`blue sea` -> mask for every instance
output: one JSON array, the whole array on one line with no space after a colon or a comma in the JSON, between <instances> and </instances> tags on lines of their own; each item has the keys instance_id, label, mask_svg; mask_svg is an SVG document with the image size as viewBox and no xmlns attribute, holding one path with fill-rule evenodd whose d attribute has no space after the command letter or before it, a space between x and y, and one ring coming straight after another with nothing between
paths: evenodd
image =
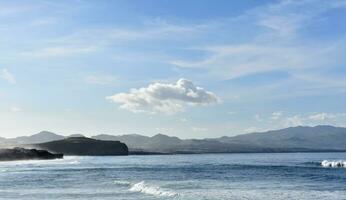
<instances>
[{"instance_id":1,"label":"blue sea","mask_svg":"<svg viewBox=\"0 0 346 200\"><path fill-rule=\"evenodd\" d=\"M0 162L0 199L40 200L55 199L85 199L104 200L123 199L144 200L169 199L204 200L220 199L241 200L258 200L321 199L346 200L346 168L341 165L346 158L346 153L276 153L274 154L212 154L190 155L157 155L135 156L105 157L66 157L60 160L38 161L22 161Z\"/></svg>"}]
</instances>

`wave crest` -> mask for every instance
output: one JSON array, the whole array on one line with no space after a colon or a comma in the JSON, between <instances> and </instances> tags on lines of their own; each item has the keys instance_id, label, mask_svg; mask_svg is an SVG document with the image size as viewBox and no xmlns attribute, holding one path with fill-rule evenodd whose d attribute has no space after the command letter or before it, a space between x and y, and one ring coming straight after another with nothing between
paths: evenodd
<instances>
[{"instance_id":1,"label":"wave crest","mask_svg":"<svg viewBox=\"0 0 346 200\"><path fill-rule=\"evenodd\" d=\"M124 186L129 186L132 184L130 182L121 180L115 180L114 183L115 185Z\"/></svg>"},{"instance_id":2,"label":"wave crest","mask_svg":"<svg viewBox=\"0 0 346 200\"><path fill-rule=\"evenodd\" d=\"M178 196L178 194L172 191L163 190L163 189L157 186L149 185L147 184L143 181L140 182L135 184L129 189L129 190L133 192L139 192L147 194L156 196L160 196L173 197Z\"/></svg>"},{"instance_id":3,"label":"wave crest","mask_svg":"<svg viewBox=\"0 0 346 200\"><path fill-rule=\"evenodd\" d=\"M333 161L323 160L321 163L322 166L324 167L328 167L337 168L342 167L346 168L346 161L339 160L337 161Z\"/></svg>"}]
</instances>

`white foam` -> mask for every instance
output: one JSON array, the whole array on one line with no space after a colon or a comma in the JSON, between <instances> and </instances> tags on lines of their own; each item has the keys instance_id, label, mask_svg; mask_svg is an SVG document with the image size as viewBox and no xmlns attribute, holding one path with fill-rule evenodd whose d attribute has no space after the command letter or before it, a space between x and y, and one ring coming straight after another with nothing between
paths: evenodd
<instances>
[{"instance_id":1,"label":"white foam","mask_svg":"<svg viewBox=\"0 0 346 200\"><path fill-rule=\"evenodd\" d=\"M156 196L160 196L173 197L178 196L178 194L172 191L165 190L157 186L151 185L146 184L144 181L141 181L141 182L134 184L129 190L133 192L139 192L147 194Z\"/></svg>"},{"instance_id":2,"label":"white foam","mask_svg":"<svg viewBox=\"0 0 346 200\"><path fill-rule=\"evenodd\" d=\"M40 165L38 166L45 165L65 165L67 164L76 165L80 164L80 157L72 156L68 156L68 157L61 159L43 160L28 160L10 161L5 161L1 162L1 165L7 166L10 165Z\"/></svg>"},{"instance_id":3,"label":"white foam","mask_svg":"<svg viewBox=\"0 0 346 200\"><path fill-rule=\"evenodd\" d=\"M130 182L121 180L115 180L114 183L116 185L125 186L129 186L132 184Z\"/></svg>"},{"instance_id":4,"label":"white foam","mask_svg":"<svg viewBox=\"0 0 346 200\"><path fill-rule=\"evenodd\" d=\"M333 161L323 160L321 163L322 166L325 167L339 168L343 167L346 168L346 161L341 160Z\"/></svg>"}]
</instances>

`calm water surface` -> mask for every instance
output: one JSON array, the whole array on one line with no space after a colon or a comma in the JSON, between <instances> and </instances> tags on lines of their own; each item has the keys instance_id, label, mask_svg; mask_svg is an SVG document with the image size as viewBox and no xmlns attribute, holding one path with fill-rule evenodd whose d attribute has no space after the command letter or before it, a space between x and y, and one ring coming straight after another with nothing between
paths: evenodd
<instances>
[{"instance_id":1,"label":"calm water surface","mask_svg":"<svg viewBox=\"0 0 346 200\"><path fill-rule=\"evenodd\" d=\"M346 168L321 167L321 161L326 160L346 160L346 153L293 153L291 154L226 154L142 156L110 157L67 157L62 160L38 161L0 162L0 199L19 199L23 200L48 199L107 199L143 199L147 200L156 199L181 199L192 200L201 199L205 200L214 199L254 200L273 199L297 199L301 200L308 199L323 199L346 200Z\"/></svg>"}]
</instances>

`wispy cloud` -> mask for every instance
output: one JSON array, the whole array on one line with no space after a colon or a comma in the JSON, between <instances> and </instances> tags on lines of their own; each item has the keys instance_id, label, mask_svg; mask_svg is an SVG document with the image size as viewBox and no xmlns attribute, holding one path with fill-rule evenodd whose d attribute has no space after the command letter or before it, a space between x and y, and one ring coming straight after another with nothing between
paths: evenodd
<instances>
[{"instance_id":1,"label":"wispy cloud","mask_svg":"<svg viewBox=\"0 0 346 200\"><path fill-rule=\"evenodd\" d=\"M192 129L191 127L192 131L197 132L204 132L208 131L208 129L203 127L192 127Z\"/></svg>"},{"instance_id":2,"label":"wispy cloud","mask_svg":"<svg viewBox=\"0 0 346 200\"><path fill-rule=\"evenodd\" d=\"M303 124L303 120L304 120L301 116L297 115L289 117L287 117L284 121L284 125L285 127L289 127L302 126Z\"/></svg>"},{"instance_id":3,"label":"wispy cloud","mask_svg":"<svg viewBox=\"0 0 346 200\"><path fill-rule=\"evenodd\" d=\"M241 131L243 133L250 133L259 132L263 131L263 129L256 127L248 127L250 128L246 128Z\"/></svg>"},{"instance_id":4,"label":"wispy cloud","mask_svg":"<svg viewBox=\"0 0 346 200\"><path fill-rule=\"evenodd\" d=\"M42 18L33 20L29 25L35 27L50 25L57 23L57 21L60 21L56 18L52 17L48 17L46 18Z\"/></svg>"},{"instance_id":5,"label":"wispy cloud","mask_svg":"<svg viewBox=\"0 0 346 200\"><path fill-rule=\"evenodd\" d=\"M309 116L308 115L308 119L316 121L324 121L330 119L334 119L338 116L334 114L322 113L315 113L317 114L313 114Z\"/></svg>"},{"instance_id":6,"label":"wispy cloud","mask_svg":"<svg viewBox=\"0 0 346 200\"><path fill-rule=\"evenodd\" d=\"M150 23L146 23L139 25L135 28L125 27L109 27L101 28L79 29L71 33L57 38L53 38L50 42L56 43L60 43L72 45L81 45L92 44L93 46L104 47L110 46L116 44L122 44L131 42L146 41L155 40L153 41L168 40L185 40L190 37L196 37L196 35L200 34L202 29L203 30L209 27L203 24L201 25L181 25L165 22L167 21L160 21L154 20Z\"/></svg>"},{"instance_id":7,"label":"wispy cloud","mask_svg":"<svg viewBox=\"0 0 346 200\"><path fill-rule=\"evenodd\" d=\"M346 114L344 113L328 113L322 112L320 113L316 113L305 115L296 115L285 118L282 119L281 124L286 127L294 126L309 125L329 124L334 125L345 125L346 121Z\"/></svg>"},{"instance_id":8,"label":"wispy cloud","mask_svg":"<svg viewBox=\"0 0 346 200\"><path fill-rule=\"evenodd\" d=\"M255 114L254 117L255 120L259 122L263 121L263 120L260 114Z\"/></svg>"},{"instance_id":9,"label":"wispy cloud","mask_svg":"<svg viewBox=\"0 0 346 200\"><path fill-rule=\"evenodd\" d=\"M32 10L32 6L15 5L0 5L0 17L9 16L13 15L27 11Z\"/></svg>"},{"instance_id":10,"label":"wispy cloud","mask_svg":"<svg viewBox=\"0 0 346 200\"><path fill-rule=\"evenodd\" d=\"M285 128L289 127L304 126L312 126L321 125L326 124L324 125L345 126L346 124L346 113L341 112L339 113L317 112L311 113L289 114L285 114L280 111L276 111L278 112L273 112L269 114L261 114L263 115L255 114L254 116L257 122L253 127L257 127L257 131L260 130L268 130ZM249 130L250 131L242 131L245 132L254 132Z\"/></svg>"},{"instance_id":11,"label":"wispy cloud","mask_svg":"<svg viewBox=\"0 0 346 200\"><path fill-rule=\"evenodd\" d=\"M20 53L21 56L40 58L65 57L77 55L81 55L104 50L117 52L114 45L128 45L135 42L152 41L156 42L161 41L185 40L190 37L192 38L201 33L200 31L207 28L206 25L180 25L169 23L163 20L152 20L151 23L147 22L134 28L128 27L111 27L113 26L98 28L78 28L60 36L48 38L38 41L38 47ZM46 18L32 21L29 26L40 26L54 23L59 20L56 18ZM132 61L134 56L148 59L141 54L135 56L135 52L132 51L131 58L115 57L122 60L127 59Z\"/></svg>"},{"instance_id":12,"label":"wispy cloud","mask_svg":"<svg viewBox=\"0 0 346 200\"><path fill-rule=\"evenodd\" d=\"M257 34L250 39L242 42L236 42L220 45L212 45L197 46L189 48L191 51L204 52L204 57L200 59L179 59L171 60L170 63L181 68L196 69L202 69L208 72L208 76L219 79L226 80L263 73L279 71L283 71L290 75L292 80L298 77L309 77L314 79L300 79L305 82L302 88L314 86L317 88L322 87L326 84L326 80L330 79L329 85L339 86L345 86L342 81L345 77L339 77L324 73L335 68L338 64L342 63L344 57L341 52L345 52L345 37L333 39L328 41L317 41L304 35L303 30L307 25L315 22L319 19L321 14L336 8L346 8L344 4L333 1L284 1L254 9L237 18L242 20L246 19L254 24L252 28ZM324 80L320 79L316 74L323 74Z\"/></svg>"},{"instance_id":13,"label":"wispy cloud","mask_svg":"<svg viewBox=\"0 0 346 200\"><path fill-rule=\"evenodd\" d=\"M20 107L14 106L10 108L10 111L13 112L21 112L22 110Z\"/></svg>"},{"instance_id":14,"label":"wispy cloud","mask_svg":"<svg viewBox=\"0 0 346 200\"><path fill-rule=\"evenodd\" d=\"M275 121L276 120L280 119L282 117L283 113L280 111L276 111L278 112L273 112L271 115L270 119Z\"/></svg>"},{"instance_id":15,"label":"wispy cloud","mask_svg":"<svg viewBox=\"0 0 346 200\"><path fill-rule=\"evenodd\" d=\"M0 78L4 79L5 80L11 84L16 84L16 80L14 75L11 73L10 73L8 69L4 68L5 69L1 69L0 72Z\"/></svg>"},{"instance_id":16,"label":"wispy cloud","mask_svg":"<svg viewBox=\"0 0 346 200\"><path fill-rule=\"evenodd\" d=\"M234 115L238 113L234 111L230 111L226 113L229 115Z\"/></svg>"},{"instance_id":17,"label":"wispy cloud","mask_svg":"<svg viewBox=\"0 0 346 200\"><path fill-rule=\"evenodd\" d=\"M117 77L112 75L100 74L91 74L93 75L89 75L84 78L85 82L90 84L101 85L109 85L115 83L115 82L117 79Z\"/></svg>"},{"instance_id":18,"label":"wispy cloud","mask_svg":"<svg viewBox=\"0 0 346 200\"><path fill-rule=\"evenodd\" d=\"M39 58L62 57L78 55L83 54L87 54L95 51L96 49L95 47L87 46L58 46L56 47L51 47L24 52L21 53L22 56L33 57Z\"/></svg>"}]
</instances>

